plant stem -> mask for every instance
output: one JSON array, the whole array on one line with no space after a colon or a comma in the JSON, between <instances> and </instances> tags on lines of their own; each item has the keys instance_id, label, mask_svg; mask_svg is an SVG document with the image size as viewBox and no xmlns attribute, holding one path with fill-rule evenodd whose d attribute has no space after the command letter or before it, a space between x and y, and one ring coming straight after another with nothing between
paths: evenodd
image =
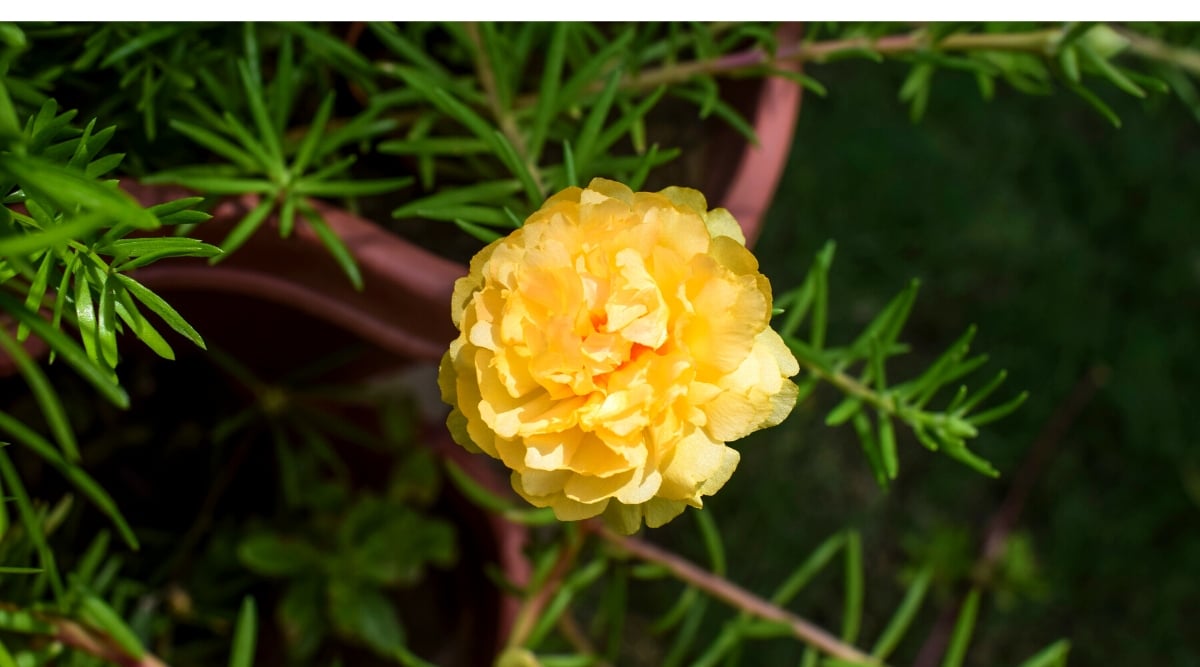
<instances>
[{"instance_id":1,"label":"plant stem","mask_svg":"<svg viewBox=\"0 0 1200 667\"><path fill-rule=\"evenodd\" d=\"M147 651L140 659L124 652L107 636L97 634L77 623L64 619L47 619L57 627L56 639L71 647L123 667L169 667L166 663Z\"/></svg>"},{"instance_id":2,"label":"plant stem","mask_svg":"<svg viewBox=\"0 0 1200 667\"><path fill-rule=\"evenodd\" d=\"M740 587L726 579L709 572L675 554L639 539L620 535L598 524L584 524L587 528L599 536L642 560L663 565L678 579L740 610L763 619L778 622L787 626L795 637L836 659L866 665L881 665L880 661L843 642L820 627Z\"/></svg>"},{"instance_id":3,"label":"plant stem","mask_svg":"<svg viewBox=\"0 0 1200 667\"><path fill-rule=\"evenodd\" d=\"M609 663L598 656L596 647L591 643L571 611L567 609L560 617L557 624L562 635L572 646L576 653L593 658L592 667L614 667Z\"/></svg>"},{"instance_id":4,"label":"plant stem","mask_svg":"<svg viewBox=\"0 0 1200 667\"><path fill-rule=\"evenodd\" d=\"M545 186L540 172L533 157L528 154L528 147L510 108L502 104L496 84L494 70L476 23L466 23L464 29L474 44L475 48L475 67L478 80L485 93L491 113L500 130L513 146L519 158L523 161L530 172L540 192L545 193Z\"/></svg>"},{"instance_id":5,"label":"plant stem","mask_svg":"<svg viewBox=\"0 0 1200 667\"><path fill-rule=\"evenodd\" d=\"M54 627L54 633L50 636L55 640L71 648L85 653L121 667L170 667L167 663L147 651L139 658L129 654L107 635L99 631L91 629L72 620L58 616L37 614L38 620ZM19 606L7 603L0 603L0 608L8 610L20 610Z\"/></svg>"},{"instance_id":6,"label":"plant stem","mask_svg":"<svg viewBox=\"0 0 1200 667\"><path fill-rule=\"evenodd\" d=\"M1058 443L1064 438L1078 416L1107 381L1110 370L1105 366L1097 366L1090 369L1077 382L1071 393L1058 405L1050 420L1044 426L1030 447L1008 490L1004 500L988 521L978 559L971 568L970 585L983 588L991 584L997 564L1004 554L1011 534L1041 473ZM914 667L934 667L944 655L959 611L967 595L965 590L953 603L944 608L914 662Z\"/></svg>"},{"instance_id":7,"label":"plant stem","mask_svg":"<svg viewBox=\"0 0 1200 667\"><path fill-rule=\"evenodd\" d=\"M1183 47L1177 47L1129 30L1118 30L1119 34L1129 41L1129 47L1130 51L1145 58L1174 64L1189 71L1193 75L1200 76L1200 51Z\"/></svg>"},{"instance_id":8,"label":"plant stem","mask_svg":"<svg viewBox=\"0 0 1200 667\"><path fill-rule=\"evenodd\" d=\"M507 644L508 648L520 647L525 643L533 629L541 613L562 582L563 578L575 562L582 546L583 541L577 532L573 539L569 539L561 552L542 586L536 591L529 594L521 605Z\"/></svg>"},{"instance_id":9,"label":"plant stem","mask_svg":"<svg viewBox=\"0 0 1200 667\"><path fill-rule=\"evenodd\" d=\"M842 393L854 396L871 405L892 415L897 415L899 409L894 398L882 395L863 384L855 378L840 371L830 371L814 363L804 359L797 359L803 368L822 380L839 389Z\"/></svg>"}]
</instances>

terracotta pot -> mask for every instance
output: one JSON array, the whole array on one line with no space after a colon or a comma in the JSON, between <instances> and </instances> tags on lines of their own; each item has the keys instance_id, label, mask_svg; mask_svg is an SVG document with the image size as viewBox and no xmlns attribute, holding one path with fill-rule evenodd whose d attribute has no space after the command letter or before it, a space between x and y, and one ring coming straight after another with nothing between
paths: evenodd
<instances>
[{"instance_id":1,"label":"terracotta pot","mask_svg":"<svg viewBox=\"0 0 1200 667\"><path fill-rule=\"evenodd\" d=\"M722 84L722 91L736 108L752 123L759 141L757 146L747 144L742 136L722 122L714 120L709 126L715 135L708 148L706 159L710 166L699 189L709 197L710 205L726 207L742 226L749 246L757 240L789 155L802 99L803 88L794 82L778 76L767 79L736 79ZM786 23L775 33L780 45L798 42L802 35L802 24ZM799 70L799 64L785 63L780 68L795 71Z\"/></svg>"}]
</instances>

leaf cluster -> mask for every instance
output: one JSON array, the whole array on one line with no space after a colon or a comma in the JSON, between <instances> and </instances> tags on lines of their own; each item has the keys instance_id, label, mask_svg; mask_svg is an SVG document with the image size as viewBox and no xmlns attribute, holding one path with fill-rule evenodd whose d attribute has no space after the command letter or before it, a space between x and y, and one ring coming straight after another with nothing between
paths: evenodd
<instances>
[{"instance_id":1,"label":"leaf cluster","mask_svg":"<svg viewBox=\"0 0 1200 667\"><path fill-rule=\"evenodd\" d=\"M822 381L834 386L844 397L826 416L826 425L853 424L878 483L884 487L899 474L899 460L894 420L906 424L920 443L932 451L940 451L989 477L999 474L989 463L968 449L967 441L978 436L979 427L1008 415L1028 397L1025 391L998 405L981 410L985 402L1004 381L1006 374L1003 370L974 392L958 382L986 363L987 355L968 355L975 330L972 326L925 370L903 383L888 381L887 361L910 350L898 339L915 301L920 282L914 280L892 300L868 323L854 340L842 346L830 346L826 340L829 306L829 274L836 246L830 241L816 256L803 284L781 295L775 304L782 309L779 331L802 366L799 400L805 400ZM954 390L951 399L940 410L930 409L931 402L947 389Z\"/></svg>"},{"instance_id":2,"label":"leaf cluster","mask_svg":"<svg viewBox=\"0 0 1200 667\"><path fill-rule=\"evenodd\" d=\"M103 178L121 162L121 154L102 154L115 128L98 129L95 119L80 127L74 123L75 111L60 112L54 100L46 100L36 113L20 118L9 92L3 69L23 43L10 32L0 66L0 308L15 328L0 327L0 347L26 381L48 425L52 441L5 412L0 412L0 429L9 438L48 462L115 523L125 540L134 547L138 542L108 495L79 465L81 454L65 406L29 350L44 344L53 360L67 364L91 385L99 395L119 406L128 405L128 397L117 378L118 336L128 332L160 356L173 359L174 351L159 329L163 324L203 348L202 338L172 307L130 275L137 269L168 257L215 256L220 249L187 238L160 238L144 235L163 226L204 220L209 216L189 209L200 199L185 199L146 209L118 189L116 181ZM36 512L7 454L0 452L5 492L12 497L25 530L37 547L38 563L59 598L66 593ZM7 524L7 506L0 506Z\"/></svg>"}]
</instances>

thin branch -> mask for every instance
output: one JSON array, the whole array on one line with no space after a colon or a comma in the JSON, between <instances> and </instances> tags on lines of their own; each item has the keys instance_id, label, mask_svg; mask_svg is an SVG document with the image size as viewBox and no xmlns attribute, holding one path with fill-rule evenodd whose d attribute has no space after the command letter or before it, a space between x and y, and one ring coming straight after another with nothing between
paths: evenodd
<instances>
[{"instance_id":1,"label":"thin branch","mask_svg":"<svg viewBox=\"0 0 1200 667\"><path fill-rule=\"evenodd\" d=\"M729 75L752 69L775 66L784 63L823 63L836 54L852 51L869 51L885 56L895 56L932 48L944 51L970 51L983 50L1045 53L1063 35L1063 29L1056 28L1019 33L984 34L953 34L933 44L924 29L902 35L888 36L876 39L861 37L780 46L774 57L761 49L731 54L710 60L669 65L653 70L648 70L628 80L626 86L636 89L649 89L685 81L700 75Z\"/></svg>"},{"instance_id":2,"label":"thin branch","mask_svg":"<svg viewBox=\"0 0 1200 667\"><path fill-rule=\"evenodd\" d=\"M557 626L562 635L572 646L578 654L592 658L594 662L588 663L593 667L613 667L613 665L598 656L598 651L589 639L570 609L566 609L558 619Z\"/></svg>"},{"instance_id":3,"label":"thin branch","mask_svg":"<svg viewBox=\"0 0 1200 667\"><path fill-rule=\"evenodd\" d=\"M898 415L900 407L892 397L880 394L848 374L838 371L831 372L814 363L802 359L798 362L807 370L820 379L832 385L844 394L851 395L874 407L884 411L891 415Z\"/></svg>"},{"instance_id":4,"label":"thin branch","mask_svg":"<svg viewBox=\"0 0 1200 667\"><path fill-rule=\"evenodd\" d=\"M726 579L713 574L671 552L636 538L622 536L596 524L585 524L589 530L638 558L663 565L678 579L740 610L763 619L778 622L788 627L794 636L826 654L841 660L866 665L882 665L880 661L843 642L820 627L740 587Z\"/></svg>"},{"instance_id":5,"label":"thin branch","mask_svg":"<svg viewBox=\"0 0 1200 667\"><path fill-rule=\"evenodd\" d=\"M168 667L167 663L147 651L139 658L128 654L106 635L99 634L73 621L60 618L44 618L44 620L56 626L57 631L55 638L64 644L73 648L122 667Z\"/></svg>"},{"instance_id":6,"label":"thin branch","mask_svg":"<svg viewBox=\"0 0 1200 667\"><path fill-rule=\"evenodd\" d=\"M569 540L566 546L559 555L551 571L540 588L526 597L520 608L507 644L509 648L522 646L535 626L540 615L561 584L564 577L574 564L584 541L575 532L575 539Z\"/></svg>"},{"instance_id":7,"label":"thin branch","mask_svg":"<svg viewBox=\"0 0 1200 667\"><path fill-rule=\"evenodd\" d=\"M105 633L87 627L75 621L59 616L37 613L37 620L52 627L54 632L44 635L73 649L83 652L120 667L170 667L167 663L149 652L144 652L140 658L130 654ZM19 610L24 608L8 603L0 603L0 609L11 610Z\"/></svg>"},{"instance_id":8,"label":"thin branch","mask_svg":"<svg viewBox=\"0 0 1200 667\"><path fill-rule=\"evenodd\" d=\"M1109 372L1108 367L1096 366L1079 379L1069 396L1059 404L1054 413L1031 445L1002 503L989 520L978 559L970 571L973 585L985 585L989 583L1011 535L1040 474L1048 462L1055 447L1065 436L1074 422L1096 393L1106 383ZM914 661L914 667L934 667L944 654L959 610L966 594L944 609Z\"/></svg>"},{"instance_id":9,"label":"thin branch","mask_svg":"<svg viewBox=\"0 0 1200 667\"><path fill-rule=\"evenodd\" d=\"M1173 46L1130 30L1117 30L1118 34L1128 40L1130 51L1145 58L1173 64L1187 70L1194 75L1200 76L1200 51L1184 47Z\"/></svg>"}]
</instances>

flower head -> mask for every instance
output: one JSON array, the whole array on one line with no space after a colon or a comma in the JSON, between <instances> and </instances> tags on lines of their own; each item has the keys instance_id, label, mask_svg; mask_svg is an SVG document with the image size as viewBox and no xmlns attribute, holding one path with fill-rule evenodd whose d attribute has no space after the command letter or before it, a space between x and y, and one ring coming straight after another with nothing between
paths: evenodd
<instances>
[{"instance_id":1,"label":"flower head","mask_svg":"<svg viewBox=\"0 0 1200 667\"><path fill-rule=\"evenodd\" d=\"M663 524L724 486L739 461L739 452L724 444L783 420L794 406L798 389L789 379L799 366L779 335L769 327L772 293L734 218L725 209L708 210L704 197L694 189L668 188L658 193L636 192L616 182L595 178L586 189L571 187L553 196L514 233L487 246L472 259L469 274L456 282L451 313L460 334L442 360L439 379L444 401L454 406L447 423L458 444L502 460L512 471L513 489L536 507L551 507L560 520L577 520L601 515L619 531L634 532L644 520L652 528Z\"/></svg>"}]
</instances>

